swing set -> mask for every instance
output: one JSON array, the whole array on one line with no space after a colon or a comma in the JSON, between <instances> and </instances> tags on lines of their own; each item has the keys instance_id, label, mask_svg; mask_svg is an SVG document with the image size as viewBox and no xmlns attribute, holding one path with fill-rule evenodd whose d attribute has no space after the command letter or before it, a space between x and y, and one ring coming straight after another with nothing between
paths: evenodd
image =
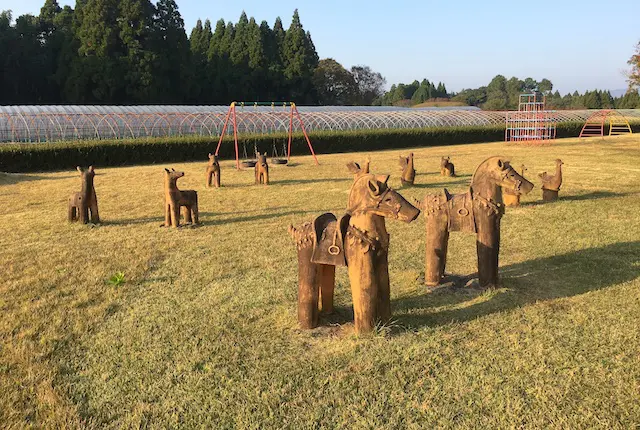
<instances>
[{"instance_id":1,"label":"swing set","mask_svg":"<svg viewBox=\"0 0 640 430\"><path fill-rule=\"evenodd\" d=\"M238 142L238 116L243 116L248 118L241 118L250 121L252 117L263 121L263 132L273 131L277 128L275 125L276 116L280 116L287 113L288 108L289 123L288 132L288 144L282 143L282 153L278 152L275 136L273 140L271 163L276 164L286 164L290 161L292 140L293 140L293 131L294 115L297 119L316 165L319 164L315 153L303 122L294 102L285 102L277 106L282 106L283 111L279 113L276 110L276 102L232 102L227 113L215 153L217 156L230 122L232 123L235 148L236 162L236 168L240 170L240 164L244 167L254 167L257 161L255 157L258 148L254 142L254 156L249 158L247 153L246 142L242 142L243 146L243 159L241 163ZM270 106L272 109L270 113L258 112L258 106ZM254 106L254 112L250 113L244 111L245 104ZM264 120L270 116L272 119L272 126L270 129ZM240 106L240 111L237 116L236 106Z\"/></svg>"}]
</instances>

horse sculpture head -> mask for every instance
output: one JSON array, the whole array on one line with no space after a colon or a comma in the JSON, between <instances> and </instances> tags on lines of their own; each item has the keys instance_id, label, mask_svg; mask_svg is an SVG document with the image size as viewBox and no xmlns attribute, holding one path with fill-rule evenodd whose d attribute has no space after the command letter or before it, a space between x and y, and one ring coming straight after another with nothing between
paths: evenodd
<instances>
[{"instance_id":1,"label":"horse sculpture head","mask_svg":"<svg viewBox=\"0 0 640 430\"><path fill-rule=\"evenodd\" d=\"M209 159L209 166L215 166L219 164L219 160L218 155L213 154L209 153L208 155Z\"/></svg>"},{"instance_id":2,"label":"horse sculpture head","mask_svg":"<svg viewBox=\"0 0 640 430\"><path fill-rule=\"evenodd\" d=\"M95 174L94 167L90 166L85 171L82 167L78 166L77 165L77 170L80 174L80 176L82 179L82 185L83 189L87 187L92 187L93 185L94 178Z\"/></svg>"},{"instance_id":3,"label":"horse sculpture head","mask_svg":"<svg viewBox=\"0 0 640 430\"><path fill-rule=\"evenodd\" d=\"M257 163L263 167L265 167L267 164L267 153L261 154L258 152L256 152L257 159L258 159Z\"/></svg>"},{"instance_id":4,"label":"horse sculpture head","mask_svg":"<svg viewBox=\"0 0 640 430\"><path fill-rule=\"evenodd\" d=\"M347 212L351 214L364 213L369 213L384 217L396 219L409 223L417 218L421 211L404 199L405 198L386 184L390 175L377 175L366 173L356 175L355 179L350 191L347 208Z\"/></svg>"},{"instance_id":5,"label":"horse sculpture head","mask_svg":"<svg viewBox=\"0 0 640 430\"><path fill-rule=\"evenodd\" d=\"M471 182L471 188L474 193L481 193L495 187L499 187L512 193L518 195L527 194L533 189L534 185L515 170L505 158L500 156L495 156L487 159L482 163L478 167L474 173Z\"/></svg>"},{"instance_id":6,"label":"horse sculpture head","mask_svg":"<svg viewBox=\"0 0 640 430\"><path fill-rule=\"evenodd\" d=\"M184 176L184 172L176 171L173 168L170 170L166 168L164 173L165 179L167 182L175 184L178 178L182 177Z\"/></svg>"}]
</instances>

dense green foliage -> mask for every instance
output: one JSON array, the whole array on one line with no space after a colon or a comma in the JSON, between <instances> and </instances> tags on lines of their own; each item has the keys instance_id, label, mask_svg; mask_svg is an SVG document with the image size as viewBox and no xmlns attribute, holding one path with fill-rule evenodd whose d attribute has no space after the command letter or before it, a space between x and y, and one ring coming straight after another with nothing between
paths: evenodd
<instances>
[{"instance_id":1,"label":"dense green foliage","mask_svg":"<svg viewBox=\"0 0 640 430\"><path fill-rule=\"evenodd\" d=\"M386 106L395 105L415 105L433 99L447 99L450 95L447 93L446 86L440 81L437 86L432 82L424 78L421 82L415 81L408 85L401 83L397 85L392 85L389 91L374 101L374 104Z\"/></svg>"},{"instance_id":2,"label":"dense green foliage","mask_svg":"<svg viewBox=\"0 0 640 430\"><path fill-rule=\"evenodd\" d=\"M42 144L10 144L0 145L0 171L11 172L45 171L71 169L78 165L93 164L104 167L108 166L131 165L179 161L206 160L206 154L215 151L218 139L204 136L121 140L105 140L74 142L62 142ZM497 141L504 138L504 125L491 126L426 128L420 129L396 129L341 131L322 131L313 133L312 140L314 150L319 153L361 152L400 148L437 146ZM280 154L287 137L284 133L271 135L252 135L240 136L240 155L252 153L255 145L259 151L272 155L274 146ZM583 123L560 123L557 128L558 137L576 137L579 133ZM296 134L292 146L292 155L308 154L308 149L301 134ZM233 141L228 136L221 146L220 156L227 159L235 157ZM640 126L634 125L634 131L640 131Z\"/></svg>"}]
</instances>

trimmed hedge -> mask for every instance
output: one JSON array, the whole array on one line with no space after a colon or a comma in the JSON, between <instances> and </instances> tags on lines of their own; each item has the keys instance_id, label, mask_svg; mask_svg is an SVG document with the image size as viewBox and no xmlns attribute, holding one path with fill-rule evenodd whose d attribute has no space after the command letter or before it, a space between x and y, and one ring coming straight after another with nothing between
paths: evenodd
<instances>
[{"instance_id":1,"label":"trimmed hedge","mask_svg":"<svg viewBox=\"0 0 640 430\"><path fill-rule=\"evenodd\" d=\"M218 141L215 137L188 136L184 137L113 140L102 140L44 143L40 144L0 144L0 172L30 172L74 169L78 165L93 165L101 167L190 161L207 161L207 153L215 151ZM439 146L499 141L504 139L504 124L493 126L425 128L417 129L388 129L341 131L319 131L311 134L311 139L315 152L319 154L326 153L355 152L417 147ZM286 134L244 135L239 138L239 150L242 157L244 144L249 154L253 152L254 143L260 151L271 153L274 142L280 154L282 150L282 144L288 140ZM557 125L557 138L578 136L582 123L562 123ZM226 136L219 151L222 159L235 159L233 139ZM296 134L292 147L292 155L310 154L302 134Z\"/></svg>"}]
</instances>

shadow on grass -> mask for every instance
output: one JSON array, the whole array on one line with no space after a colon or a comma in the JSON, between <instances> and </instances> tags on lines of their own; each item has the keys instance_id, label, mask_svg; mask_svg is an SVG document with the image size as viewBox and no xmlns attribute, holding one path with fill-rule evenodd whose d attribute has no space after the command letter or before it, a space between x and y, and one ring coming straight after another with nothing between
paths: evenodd
<instances>
[{"instance_id":1,"label":"shadow on grass","mask_svg":"<svg viewBox=\"0 0 640 430\"><path fill-rule=\"evenodd\" d=\"M270 185L283 185L300 184L317 183L328 182L326 183L335 182L352 182L354 179L348 176L344 178L325 178L303 179L294 179L278 180L270 181Z\"/></svg>"},{"instance_id":2,"label":"shadow on grass","mask_svg":"<svg viewBox=\"0 0 640 430\"><path fill-rule=\"evenodd\" d=\"M619 193L607 191L595 191L587 194L571 195L565 196L560 193L559 197L558 202L563 201L578 201L593 200L607 198L622 197L630 195L635 193L622 192L624 193ZM554 202L544 202L541 200L537 201L521 203L521 206L528 206L548 204Z\"/></svg>"},{"instance_id":3,"label":"shadow on grass","mask_svg":"<svg viewBox=\"0 0 640 430\"><path fill-rule=\"evenodd\" d=\"M9 185L18 183L23 182L45 180L56 180L73 178L80 175L58 176L42 176L34 174L8 173L0 172L0 185Z\"/></svg>"},{"instance_id":4,"label":"shadow on grass","mask_svg":"<svg viewBox=\"0 0 640 430\"><path fill-rule=\"evenodd\" d=\"M392 302L393 319L401 326L414 328L447 324L453 321L467 321L494 313L512 309L540 301L575 296L633 280L639 277L638 264L640 260L640 241L618 243L598 248L591 248L560 255L532 260L504 267L500 271L502 288L494 293L490 299L465 307L434 312L434 308L458 305L476 298L483 293L478 291L444 289L416 297L399 298ZM418 288L426 289L421 284Z\"/></svg>"}]
</instances>

